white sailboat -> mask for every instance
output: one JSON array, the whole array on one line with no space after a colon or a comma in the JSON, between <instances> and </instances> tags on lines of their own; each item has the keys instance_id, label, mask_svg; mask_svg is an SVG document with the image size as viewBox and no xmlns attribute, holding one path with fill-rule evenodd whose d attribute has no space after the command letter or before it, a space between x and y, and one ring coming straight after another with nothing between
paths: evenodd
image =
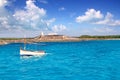
<instances>
[{"instance_id":1,"label":"white sailboat","mask_svg":"<svg viewBox=\"0 0 120 80\"><path fill-rule=\"evenodd\" d=\"M24 49L20 48L20 55L23 56L41 56L45 55L45 51L34 51L26 50L26 39L24 42Z\"/></svg>"},{"instance_id":2,"label":"white sailboat","mask_svg":"<svg viewBox=\"0 0 120 80\"><path fill-rule=\"evenodd\" d=\"M43 51L32 51L20 49L20 55L23 56L41 56L45 55L45 52Z\"/></svg>"}]
</instances>

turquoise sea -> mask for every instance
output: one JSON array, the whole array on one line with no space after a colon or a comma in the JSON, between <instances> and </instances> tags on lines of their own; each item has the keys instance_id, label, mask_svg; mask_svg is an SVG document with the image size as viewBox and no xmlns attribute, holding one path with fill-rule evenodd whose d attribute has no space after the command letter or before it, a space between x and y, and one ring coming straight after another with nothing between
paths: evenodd
<instances>
[{"instance_id":1,"label":"turquoise sea","mask_svg":"<svg viewBox=\"0 0 120 80\"><path fill-rule=\"evenodd\" d=\"M24 44L20 43L13 43L5 45L1 45L0 48L0 80L120 80L120 40L96 40L94 41L90 41L70 42L44 42L31 44L27 44L27 50L44 50L46 51L46 55L41 57L21 57L19 54L19 50L20 46L24 47Z\"/></svg>"}]
</instances>

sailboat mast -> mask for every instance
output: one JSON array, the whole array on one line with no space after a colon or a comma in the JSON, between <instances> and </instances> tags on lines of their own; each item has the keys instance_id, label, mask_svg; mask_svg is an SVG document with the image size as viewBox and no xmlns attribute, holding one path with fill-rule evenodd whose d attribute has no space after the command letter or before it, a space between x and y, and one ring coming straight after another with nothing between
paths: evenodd
<instances>
[{"instance_id":1,"label":"sailboat mast","mask_svg":"<svg viewBox=\"0 0 120 80\"><path fill-rule=\"evenodd\" d=\"M24 35L24 51L26 48L26 37Z\"/></svg>"}]
</instances>

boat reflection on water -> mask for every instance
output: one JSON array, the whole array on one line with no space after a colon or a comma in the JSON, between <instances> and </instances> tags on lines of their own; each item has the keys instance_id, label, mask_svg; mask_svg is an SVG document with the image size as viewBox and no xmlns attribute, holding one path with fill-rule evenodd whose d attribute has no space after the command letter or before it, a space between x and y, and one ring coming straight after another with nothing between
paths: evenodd
<instances>
[{"instance_id":1,"label":"boat reflection on water","mask_svg":"<svg viewBox=\"0 0 120 80\"><path fill-rule=\"evenodd\" d=\"M28 59L33 58L33 56L20 56L20 59Z\"/></svg>"},{"instance_id":2,"label":"boat reflection on water","mask_svg":"<svg viewBox=\"0 0 120 80\"><path fill-rule=\"evenodd\" d=\"M38 60L44 56L47 54L40 56L42 55L33 55L35 56L31 55L20 55L20 59L23 60L27 60L31 59L34 60Z\"/></svg>"}]
</instances>

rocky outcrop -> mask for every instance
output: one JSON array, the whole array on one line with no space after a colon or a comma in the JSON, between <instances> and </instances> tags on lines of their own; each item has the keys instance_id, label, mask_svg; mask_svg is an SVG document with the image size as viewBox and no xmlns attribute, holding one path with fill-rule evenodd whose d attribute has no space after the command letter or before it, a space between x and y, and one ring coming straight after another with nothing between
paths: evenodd
<instances>
[{"instance_id":1,"label":"rocky outcrop","mask_svg":"<svg viewBox=\"0 0 120 80\"><path fill-rule=\"evenodd\" d=\"M46 40L44 41L49 40L63 40L67 38L67 36L59 35L44 35L46 36L41 36L34 38L40 40Z\"/></svg>"},{"instance_id":2,"label":"rocky outcrop","mask_svg":"<svg viewBox=\"0 0 120 80\"><path fill-rule=\"evenodd\" d=\"M68 41L79 40L79 38L75 38L62 35L45 35L43 36L39 36L35 38L33 38L37 41Z\"/></svg>"}]
</instances>

